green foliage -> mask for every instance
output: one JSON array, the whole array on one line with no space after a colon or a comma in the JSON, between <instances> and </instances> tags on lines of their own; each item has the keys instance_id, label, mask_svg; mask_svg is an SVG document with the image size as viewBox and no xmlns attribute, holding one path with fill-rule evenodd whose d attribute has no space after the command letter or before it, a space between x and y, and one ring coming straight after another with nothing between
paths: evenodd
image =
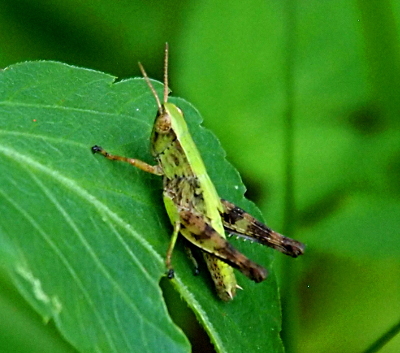
<instances>
[{"instance_id":1,"label":"green foliage","mask_svg":"<svg viewBox=\"0 0 400 353\"><path fill-rule=\"evenodd\" d=\"M130 352L177 352L189 350L188 342L169 318L158 283L165 271L163 259L172 229L166 216L161 197L162 180L121 163L113 163L90 153L90 147L98 142L116 153L151 161L148 141L157 108L148 87L142 79L132 79L115 83L113 76L52 62L38 62L13 65L1 73L1 143L0 147L1 163L8 172L1 175L1 210L4 218L0 241L1 257L5 258L5 266L22 294L46 320L53 319L60 331L79 351ZM240 277L239 282L245 290L237 296L241 299L228 304L217 300L208 276L193 277L191 265L180 251L173 258L176 274L173 284L208 332L219 352L232 352L239 346L246 351L255 351L261 348L276 352L282 351L280 337L280 308L275 278L273 273L267 282L258 286ZM244 189L238 174L225 160L223 151L213 135L198 126L201 120L197 111L186 101L174 99L183 111L221 196L230 198L260 216L253 206L243 198ZM272 251L258 247L258 251L248 250L252 257L263 257L262 263L270 267ZM261 336L258 330L266 333Z\"/></svg>"},{"instance_id":2,"label":"green foliage","mask_svg":"<svg viewBox=\"0 0 400 353\"><path fill-rule=\"evenodd\" d=\"M75 0L53 1L4 0L0 13L0 66L5 67L24 60L56 60L111 73L120 78L140 75L135 62L142 61L151 77L162 77L163 44L169 41L171 87L175 95L183 97L194 104L204 118L204 124L218 136L231 162L239 169L249 190L248 196L259 204L269 224L278 231L291 230L287 235L308 243L305 256L295 261L276 255L275 268L281 267L279 279L283 301L284 344L289 352L351 352L365 350L399 321L399 249L400 147L399 124L400 60L399 39L400 5L394 0L366 1L255 1L251 3L235 0L227 2L137 1L114 2L101 0L79 3ZM120 203L120 210L131 209L133 189L148 190L148 200L159 198L158 179L127 167L99 160L81 146L82 154L72 147L66 159L58 159L58 166L72 159L79 176L88 172L80 164L87 159L102 171L92 175L90 185L98 179L108 187L126 182L126 198L116 197L112 190L100 200L105 204L109 197ZM122 126L109 122L91 124L87 133L99 136L94 142L88 138L86 145L97 143L116 152L148 158L148 137L144 133L141 141L135 139L131 120ZM159 226L163 233L154 235L151 247L163 257L169 236L168 223L160 207ZM289 159L293 167L293 213L284 203L287 185L286 164ZM263 249L243 245L242 250L270 268ZM380 352L397 353L400 349L400 338L398 334ZM225 191L218 182L222 194L236 202L242 202L241 195L230 194L234 183ZM179 270L181 280L190 267L179 251L176 259L184 268ZM193 278L189 290L197 293L206 277ZM247 280L241 283L245 288L234 303L246 299L252 284ZM284 117L287 111L292 111L293 124L289 133ZM287 156L286 137L292 135L293 156ZM6 298L10 291L2 282L0 295ZM235 324L239 327L255 313L250 313ZM23 139L18 139L24 154L29 150ZM13 328L5 327L3 335L10 338ZM9 243L1 252L10 254L14 251ZM213 179L225 170L211 171ZM134 218L156 214L150 205L151 211ZM79 129L80 122L72 136L85 133ZM40 122L39 118L36 125L30 121L29 128L36 129ZM129 178L120 178L126 167ZM290 215L293 222L289 225L284 223ZM266 299L255 314L269 303ZM40 150L35 153L36 160L41 158ZM22 180L19 186L22 190L27 181ZM200 345L192 340L194 351ZM206 285L209 295L213 295L211 287ZM1 218L1 230L7 218ZM132 211L128 225L136 214ZM204 148L200 134L199 146Z\"/></svg>"}]
</instances>

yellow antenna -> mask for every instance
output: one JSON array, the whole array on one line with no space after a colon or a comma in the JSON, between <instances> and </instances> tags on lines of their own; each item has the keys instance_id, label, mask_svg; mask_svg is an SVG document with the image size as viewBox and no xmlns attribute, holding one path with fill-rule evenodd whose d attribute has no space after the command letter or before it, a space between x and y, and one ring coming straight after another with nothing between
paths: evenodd
<instances>
[{"instance_id":1,"label":"yellow antenna","mask_svg":"<svg viewBox=\"0 0 400 353\"><path fill-rule=\"evenodd\" d=\"M144 68L140 62L138 62L139 67L145 80L151 91L156 100L159 112L162 113L163 109L163 107L155 89L154 88ZM168 44L167 42L165 48L164 69L164 98L163 96L164 102L162 103L166 103L168 99L169 88L168 87Z\"/></svg>"},{"instance_id":2,"label":"yellow antenna","mask_svg":"<svg viewBox=\"0 0 400 353\"><path fill-rule=\"evenodd\" d=\"M168 61L169 47L167 42L166 41L165 49L164 68L164 103L166 103L168 99L169 88L168 87Z\"/></svg>"}]
</instances>

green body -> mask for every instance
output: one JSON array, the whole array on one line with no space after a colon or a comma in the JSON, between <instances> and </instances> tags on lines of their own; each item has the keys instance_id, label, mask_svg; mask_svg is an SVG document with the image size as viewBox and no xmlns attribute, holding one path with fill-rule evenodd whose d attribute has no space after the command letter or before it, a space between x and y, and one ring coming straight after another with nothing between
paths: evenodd
<instances>
[{"instance_id":1,"label":"green body","mask_svg":"<svg viewBox=\"0 0 400 353\"><path fill-rule=\"evenodd\" d=\"M164 103L165 115L160 115L155 122L151 138L152 153L162 167L164 173L163 189L164 187L163 197L166 209L173 226L181 222L181 212L187 210L201 217L205 223L209 224L220 236L225 237L221 216L223 209L220 199L208 175L202 159L190 134L182 113L176 106L170 103ZM228 300L234 297L236 290L236 280L231 266L216 257L206 254L205 259L216 286L219 296L224 300ZM180 232L193 244L210 253L215 253L215 242L212 237L200 240L189 230L185 227L180 227ZM168 133L159 133L158 120L165 119L166 115L169 119L170 127Z\"/></svg>"},{"instance_id":2,"label":"green body","mask_svg":"<svg viewBox=\"0 0 400 353\"><path fill-rule=\"evenodd\" d=\"M236 268L252 280L256 282L262 282L267 276L267 271L238 251L226 240L225 231L236 234L274 248L288 255L296 257L304 252L304 245L296 241L276 233L244 211L230 202L220 199L213 184L208 175L205 166L187 127L182 111L173 104L167 102L168 94L167 72L165 73L164 102L161 103L144 70L140 64L143 74L156 99L158 106L158 112L155 120L151 137L151 148L153 156L157 161L157 165L153 166L139 160L109 154L98 146L92 146L92 152L101 154L109 159L127 162L147 172L163 176L163 198L167 213L173 226L173 233L166 257L166 265L168 269L168 277L173 278L171 257L179 232L193 245L202 250L209 270L215 284L218 296L225 301L229 301L235 296L237 284L233 269ZM168 47L166 47L165 69L167 69Z\"/></svg>"}]
</instances>

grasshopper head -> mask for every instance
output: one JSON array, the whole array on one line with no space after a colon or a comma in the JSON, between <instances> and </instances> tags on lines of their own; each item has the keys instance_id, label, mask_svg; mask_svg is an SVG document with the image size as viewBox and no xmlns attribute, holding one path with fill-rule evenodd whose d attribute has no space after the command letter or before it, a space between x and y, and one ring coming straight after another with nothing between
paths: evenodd
<instances>
[{"instance_id":1,"label":"grasshopper head","mask_svg":"<svg viewBox=\"0 0 400 353\"><path fill-rule=\"evenodd\" d=\"M171 129L171 116L167 109L166 109L165 105L162 105L157 114L153 127L153 132L164 135L169 133Z\"/></svg>"},{"instance_id":2,"label":"grasshopper head","mask_svg":"<svg viewBox=\"0 0 400 353\"><path fill-rule=\"evenodd\" d=\"M163 104L159 110L156 117L154 122L150 140L151 142L151 149L152 155L156 157L168 148L175 137L172 127L171 120L171 116L168 111Z\"/></svg>"},{"instance_id":3,"label":"grasshopper head","mask_svg":"<svg viewBox=\"0 0 400 353\"><path fill-rule=\"evenodd\" d=\"M181 111L178 107L171 103L164 103L158 111L157 115L155 119L151 136L151 147L153 156L157 157L161 153L163 153L166 149L170 147L173 142L177 139L177 126L180 126L182 123L186 125L183 119L183 115Z\"/></svg>"}]
</instances>

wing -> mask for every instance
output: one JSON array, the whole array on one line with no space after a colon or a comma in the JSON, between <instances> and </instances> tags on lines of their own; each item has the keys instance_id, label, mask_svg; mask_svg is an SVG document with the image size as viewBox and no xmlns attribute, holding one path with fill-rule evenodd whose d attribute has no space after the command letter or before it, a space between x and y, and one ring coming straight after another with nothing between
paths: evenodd
<instances>
[{"instance_id":1,"label":"wing","mask_svg":"<svg viewBox=\"0 0 400 353\"><path fill-rule=\"evenodd\" d=\"M305 245L302 243L282 235L272 230L239 207L228 201L221 199L224 211L221 215L224 227L227 232L234 233L241 237L257 242L275 249L283 253L292 257L296 257L304 253Z\"/></svg>"}]
</instances>

